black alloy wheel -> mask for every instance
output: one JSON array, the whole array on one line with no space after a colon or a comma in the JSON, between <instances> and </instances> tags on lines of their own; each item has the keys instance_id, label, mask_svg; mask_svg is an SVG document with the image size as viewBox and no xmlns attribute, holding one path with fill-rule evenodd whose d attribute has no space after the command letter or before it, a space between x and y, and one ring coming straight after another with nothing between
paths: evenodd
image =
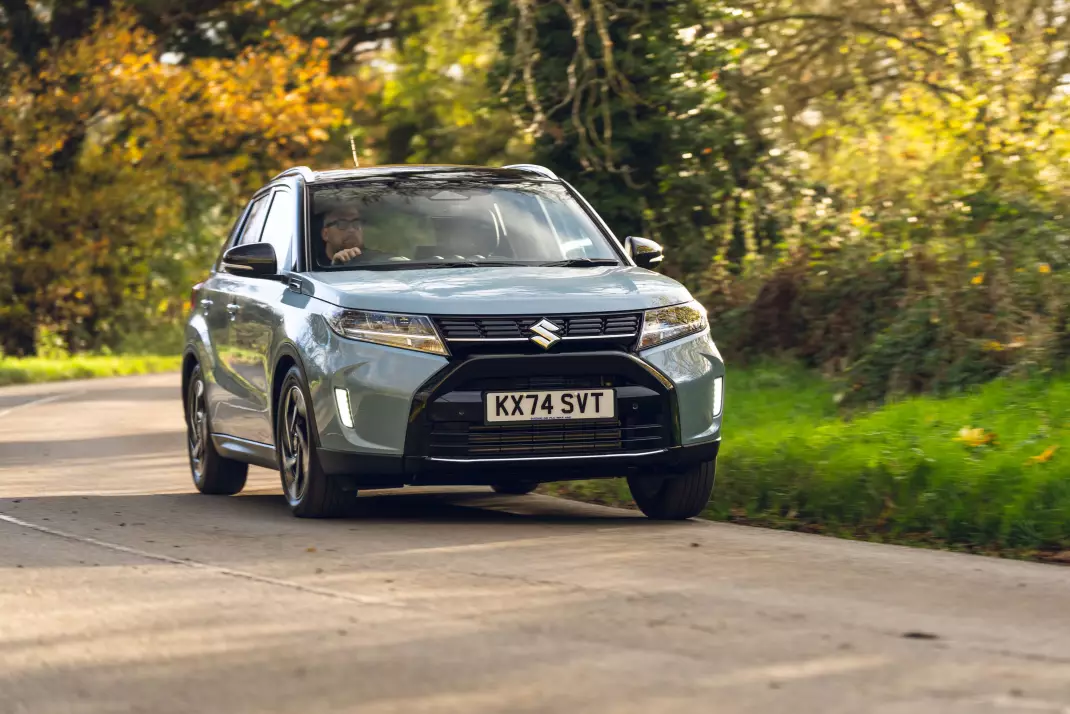
<instances>
[{"instance_id":1,"label":"black alloy wheel","mask_svg":"<svg viewBox=\"0 0 1070 714\"><path fill-rule=\"evenodd\" d=\"M185 402L188 452L193 483L200 493L214 495L234 495L242 490L246 482L248 465L222 456L217 452L211 438L211 430L207 402L207 388L200 366L196 365L190 373Z\"/></svg>"},{"instance_id":2,"label":"black alloy wheel","mask_svg":"<svg viewBox=\"0 0 1070 714\"><path fill-rule=\"evenodd\" d=\"M315 426L310 397L300 368L293 366L284 378L276 414L276 431L277 455L284 494L295 516L313 518L341 517L356 494L342 490L334 479L322 469L316 451Z\"/></svg>"}]
</instances>

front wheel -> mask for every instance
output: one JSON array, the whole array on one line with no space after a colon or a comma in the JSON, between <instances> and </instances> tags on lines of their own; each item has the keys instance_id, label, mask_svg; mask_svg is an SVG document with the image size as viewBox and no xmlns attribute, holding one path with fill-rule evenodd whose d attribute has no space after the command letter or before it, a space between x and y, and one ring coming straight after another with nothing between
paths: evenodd
<instances>
[{"instance_id":1,"label":"front wheel","mask_svg":"<svg viewBox=\"0 0 1070 714\"><path fill-rule=\"evenodd\" d=\"M628 483L633 499L641 511L649 518L659 520L681 520L693 517L701 513L710 500L715 480L716 461L709 461L689 467L683 474L668 477L634 476L628 477Z\"/></svg>"},{"instance_id":2,"label":"front wheel","mask_svg":"<svg viewBox=\"0 0 1070 714\"><path fill-rule=\"evenodd\" d=\"M222 456L217 452L212 441L206 398L206 385L201 368L198 364L193 369L189 378L185 403L187 430L187 444L192 477L196 488L203 494L218 495L234 495L242 490L246 482L248 465Z\"/></svg>"},{"instance_id":3,"label":"front wheel","mask_svg":"<svg viewBox=\"0 0 1070 714\"><path fill-rule=\"evenodd\" d=\"M276 431L277 455L284 493L294 515L309 518L331 518L343 515L347 504L355 494L343 491L329 474L324 472L316 454L314 435L314 424L310 398L300 369L294 365L284 378L276 415Z\"/></svg>"}]
</instances>

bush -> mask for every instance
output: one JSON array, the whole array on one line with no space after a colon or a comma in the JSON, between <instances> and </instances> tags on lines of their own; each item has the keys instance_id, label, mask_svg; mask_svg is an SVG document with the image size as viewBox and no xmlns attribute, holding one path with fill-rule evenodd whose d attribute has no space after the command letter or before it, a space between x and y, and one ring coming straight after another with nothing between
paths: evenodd
<instances>
[{"instance_id":1,"label":"bush","mask_svg":"<svg viewBox=\"0 0 1070 714\"><path fill-rule=\"evenodd\" d=\"M830 373L845 375L850 381L848 402L876 402L891 396L926 393L951 394L1008 373L1059 370L1070 362L1070 221L1029 205L985 203L975 197L977 207L967 221L945 217L939 222L957 229L934 237L931 225L917 230L927 233L890 250L882 237L897 231L894 218L870 222L869 238L844 246L803 247L768 268L757 262L730 292L713 290L705 294L725 352L739 361L763 355L787 355Z\"/></svg>"}]
</instances>

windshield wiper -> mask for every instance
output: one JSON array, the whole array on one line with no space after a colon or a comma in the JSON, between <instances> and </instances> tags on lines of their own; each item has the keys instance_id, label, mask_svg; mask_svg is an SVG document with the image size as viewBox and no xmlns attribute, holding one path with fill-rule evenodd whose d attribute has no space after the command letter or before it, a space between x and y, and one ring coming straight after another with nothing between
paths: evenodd
<instances>
[{"instance_id":1,"label":"windshield wiper","mask_svg":"<svg viewBox=\"0 0 1070 714\"><path fill-rule=\"evenodd\" d=\"M606 266L615 266L620 265L619 260L611 259L572 258L564 260L545 263L540 264L541 267L583 267Z\"/></svg>"},{"instance_id":2,"label":"windshield wiper","mask_svg":"<svg viewBox=\"0 0 1070 714\"><path fill-rule=\"evenodd\" d=\"M478 267L511 267L522 266L522 263L503 261L450 261L446 262L422 263L410 263L408 266L414 269L435 268L455 268Z\"/></svg>"}]
</instances>

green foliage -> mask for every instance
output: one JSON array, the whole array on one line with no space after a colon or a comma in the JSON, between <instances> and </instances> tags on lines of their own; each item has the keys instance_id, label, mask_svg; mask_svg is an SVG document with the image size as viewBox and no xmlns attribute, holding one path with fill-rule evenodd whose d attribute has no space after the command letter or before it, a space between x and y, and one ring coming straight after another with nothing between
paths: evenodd
<instances>
[{"instance_id":1,"label":"green foliage","mask_svg":"<svg viewBox=\"0 0 1070 714\"><path fill-rule=\"evenodd\" d=\"M181 364L181 356L136 356L80 355L74 356L17 358L0 356L0 386L16 384L48 382L99 377L120 376L177 371Z\"/></svg>"},{"instance_id":2,"label":"green foliage","mask_svg":"<svg viewBox=\"0 0 1070 714\"><path fill-rule=\"evenodd\" d=\"M716 264L704 278L702 294L714 313L729 318L728 352L740 356L783 351L851 379L850 400L874 402L899 393L953 392L1006 373L1057 369L1067 363L1067 316L1070 294L1070 144L1067 140L1070 99L1064 87L1070 36L1055 2L1032 3L1028 12L1013 2L887 5L866 0L847 0L830 13L826 3L756 0L724 27L728 35L749 38L741 63L751 80L765 85L766 105L753 108L753 116L780 156L778 178L767 186L768 210L776 219L780 244L773 254L753 250L734 278Z\"/></svg>"},{"instance_id":3,"label":"green foliage","mask_svg":"<svg viewBox=\"0 0 1070 714\"><path fill-rule=\"evenodd\" d=\"M498 58L497 38L488 21L486 3L467 0L439 0L407 13L411 31L381 53L379 60L381 88L371 102L366 121L358 122L357 137L379 163L446 163L483 165L525 158L528 149L518 139L512 115L501 105L486 79L488 69Z\"/></svg>"},{"instance_id":4,"label":"green foliage","mask_svg":"<svg viewBox=\"0 0 1070 714\"><path fill-rule=\"evenodd\" d=\"M744 132L743 121L727 102L721 74L733 71L732 47L715 41L709 31L723 13L716 4L684 1L624 2L611 7L598 0L587 3L527 2L497 2L502 24L503 59L491 79L503 87L503 95L534 139L532 160L548 165L576 186L620 236L645 234L666 244L668 271L689 277L704 269L720 250L742 254L731 238L742 230L738 209L743 199L737 193L754 158L753 140Z\"/></svg>"},{"instance_id":5,"label":"green foliage","mask_svg":"<svg viewBox=\"0 0 1070 714\"><path fill-rule=\"evenodd\" d=\"M706 517L877 540L1021 554L1070 548L1070 383L1069 377L1026 380L998 380L968 394L946 399L927 397L907 399L876 410L839 414L835 403L842 394L834 385L794 366L769 363L729 372L724 443L719 463L718 483ZM622 482L593 481L549 486L550 491L610 504L628 503Z\"/></svg>"}]
</instances>

